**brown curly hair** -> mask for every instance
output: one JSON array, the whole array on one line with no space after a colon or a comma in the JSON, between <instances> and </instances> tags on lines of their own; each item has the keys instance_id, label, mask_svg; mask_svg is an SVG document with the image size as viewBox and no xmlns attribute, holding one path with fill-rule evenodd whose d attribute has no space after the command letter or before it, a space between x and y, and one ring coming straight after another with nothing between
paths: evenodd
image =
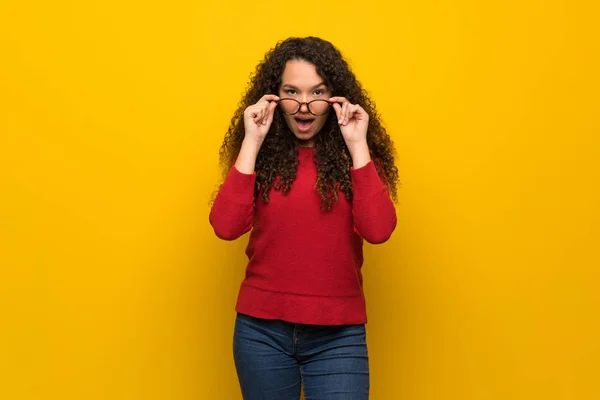
<instances>
[{"instance_id":1,"label":"brown curly hair","mask_svg":"<svg viewBox=\"0 0 600 400\"><path fill-rule=\"evenodd\" d=\"M247 107L256 103L263 95L278 93L281 84L282 74L287 62L291 60L303 60L315 65L317 73L322 77L332 92L332 96L343 96L352 103L361 105L369 115L367 141L371 157L393 200L397 202L398 169L394 164L394 146L386 130L382 126L374 103L363 88L338 50L329 42L316 37L291 38L278 42L276 46L267 52L251 77L247 90L238 106L219 152L221 169L225 178L239 153L245 135L243 114ZM285 194L290 190L295 179L298 162L297 140L282 116L281 111L277 108L270 128L257 157L255 169L256 173L255 200L260 197L265 202L269 202L269 192L272 188ZM333 203L338 201L338 191L342 192L348 200L352 200L352 185L350 171L352 160L343 138L335 113L331 112L325 124L315 139L315 156L314 160L317 170L317 179L315 187L320 195L322 211L331 210Z\"/></svg>"}]
</instances>

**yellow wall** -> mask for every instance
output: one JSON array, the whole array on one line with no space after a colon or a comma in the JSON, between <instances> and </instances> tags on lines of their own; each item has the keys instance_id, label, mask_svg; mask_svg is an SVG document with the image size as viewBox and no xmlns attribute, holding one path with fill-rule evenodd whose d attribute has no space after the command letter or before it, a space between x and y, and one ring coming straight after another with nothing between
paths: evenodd
<instances>
[{"instance_id":1,"label":"yellow wall","mask_svg":"<svg viewBox=\"0 0 600 400\"><path fill-rule=\"evenodd\" d=\"M218 181L217 151L252 68L276 41L291 35L319 35L339 46L377 103L387 127L397 145L401 180L398 228L388 244L366 247L365 281L370 317L368 329L372 374L372 398L424 400L600 399L599 227L600 219L598 12L584 2L554 0L363 2L214 2L174 0L160 4L144 1L4 1L0 4L0 398L58 400L240 399L230 348L235 299L244 268L244 238L231 244L217 240L207 221L209 197Z\"/></svg>"}]
</instances>

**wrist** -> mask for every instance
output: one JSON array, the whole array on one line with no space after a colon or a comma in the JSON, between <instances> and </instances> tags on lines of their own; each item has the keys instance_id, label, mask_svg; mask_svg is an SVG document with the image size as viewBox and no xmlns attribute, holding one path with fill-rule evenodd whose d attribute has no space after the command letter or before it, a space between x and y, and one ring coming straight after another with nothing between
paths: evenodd
<instances>
[{"instance_id":1,"label":"wrist","mask_svg":"<svg viewBox=\"0 0 600 400\"><path fill-rule=\"evenodd\" d=\"M351 143L347 143L348 149L353 162L353 166L355 169L360 168L368 163L371 159L368 145L365 139L364 141L357 142Z\"/></svg>"},{"instance_id":2,"label":"wrist","mask_svg":"<svg viewBox=\"0 0 600 400\"><path fill-rule=\"evenodd\" d=\"M366 139L367 138L356 141L346 141L346 145L351 153L352 152L363 151L366 147L368 150L368 145Z\"/></svg>"},{"instance_id":3,"label":"wrist","mask_svg":"<svg viewBox=\"0 0 600 400\"><path fill-rule=\"evenodd\" d=\"M254 172L256 161L262 142L258 140L253 139L245 138L242 143L235 165L236 168L241 172L247 174L251 174Z\"/></svg>"},{"instance_id":4,"label":"wrist","mask_svg":"<svg viewBox=\"0 0 600 400\"><path fill-rule=\"evenodd\" d=\"M261 147L264 140L264 139L257 138L251 137L245 137L242 142L241 149L246 149L244 150L258 153Z\"/></svg>"}]
</instances>

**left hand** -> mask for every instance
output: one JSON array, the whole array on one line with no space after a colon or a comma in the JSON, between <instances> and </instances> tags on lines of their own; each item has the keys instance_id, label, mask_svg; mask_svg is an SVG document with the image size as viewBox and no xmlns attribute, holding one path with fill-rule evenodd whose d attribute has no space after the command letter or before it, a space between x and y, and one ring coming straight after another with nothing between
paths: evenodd
<instances>
[{"instance_id":1,"label":"left hand","mask_svg":"<svg viewBox=\"0 0 600 400\"><path fill-rule=\"evenodd\" d=\"M336 113L340 129L347 146L351 146L365 142L366 142L367 132L369 117L368 113L359 105L350 103L345 97L336 96L329 99Z\"/></svg>"}]
</instances>

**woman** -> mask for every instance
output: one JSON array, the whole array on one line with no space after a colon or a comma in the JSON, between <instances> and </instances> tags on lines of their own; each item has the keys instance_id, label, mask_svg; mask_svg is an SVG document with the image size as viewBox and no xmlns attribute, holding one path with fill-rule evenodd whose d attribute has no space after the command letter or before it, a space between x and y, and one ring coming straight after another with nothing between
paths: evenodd
<instances>
[{"instance_id":1,"label":"woman","mask_svg":"<svg viewBox=\"0 0 600 400\"><path fill-rule=\"evenodd\" d=\"M315 37L287 39L268 52L258 67L232 120L220 151L220 158L225 178L212 206L209 219L217 236L231 241L252 229L246 252L249 260L236 305L237 315L234 334L234 359L243 397L248 400L263 399L284 400L298 399L303 385L306 399L368 399L369 373L365 326L367 320L361 275L363 239L371 243L382 243L389 238L396 225L396 214L391 198L395 199L398 174L394 165L393 144L379 120L375 107L336 48L331 43Z\"/></svg>"}]
</instances>

